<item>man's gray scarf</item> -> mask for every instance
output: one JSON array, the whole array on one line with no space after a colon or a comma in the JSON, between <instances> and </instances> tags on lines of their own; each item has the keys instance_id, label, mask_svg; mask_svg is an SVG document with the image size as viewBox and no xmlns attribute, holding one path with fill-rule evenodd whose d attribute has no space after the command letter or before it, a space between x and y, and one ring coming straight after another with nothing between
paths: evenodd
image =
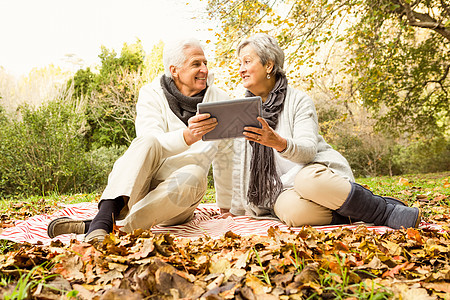
<instances>
[{"instance_id":1,"label":"man's gray scarf","mask_svg":"<svg viewBox=\"0 0 450 300\"><path fill-rule=\"evenodd\" d=\"M164 75L161 78L160 83L163 90L164 94L167 99L169 106L174 114L182 121L188 126L188 119L195 115L197 110L197 104L202 102L207 89L207 87L199 93L191 97L186 96L181 93L176 86L173 79Z\"/></svg>"},{"instance_id":2,"label":"man's gray scarf","mask_svg":"<svg viewBox=\"0 0 450 300\"><path fill-rule=\"evenodd\" d=\"M278 196L282 190L282 183L277 172L274 153L274 148L267 147L255 142L249 142L253 150L250 167L250 177L249 188L247 194L250 203L259 206L268 207L272 209ZM278 118L283 106L286 95L287 87L287 78L283 75L278 78L273 89L268 96L266 101L262 104L262 116L267 122L274 131L278 123ZM245 96L254 96L248 89Z\"/></svg>"}]
</instances>

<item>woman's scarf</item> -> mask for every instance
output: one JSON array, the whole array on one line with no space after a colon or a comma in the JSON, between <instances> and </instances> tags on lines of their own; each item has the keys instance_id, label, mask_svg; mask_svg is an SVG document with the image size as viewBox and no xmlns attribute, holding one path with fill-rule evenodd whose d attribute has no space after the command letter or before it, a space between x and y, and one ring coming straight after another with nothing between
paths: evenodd
<instances>
[{"instance_id":1,"label":"woman's scarf","mask_svg":"<svg viewBox=\"0 0 450 300\"><path fill-rule=\"evenodd\" d=\"M282 190L282 183L277 172L275 161L274 148L264 146L255 142L249 142L253 150L250 167L250 180L247 195L250 202L255 205L267 207L267 200L269 203L269 207L272 208L278 196ZM274 131L278 123L278 118L283 106L288 85L286 76L282 75L277 80L273 89L268 96L266 101L262 104L262 116ZM248 89L246 92L246 97L254 96Z\"/></svg>"},{"instance_id":2,"label":"woman's scarf","mask_svg":"<svg viewBox=\"0 0 450 300\"><path fill-rule=\"evenodd\" d=\"M197 104L202 102L207 89L207 87L199 93L191 97L186 96L181 93L176 86L173 79L163 74L160 81L161 86L166 97L170 108L175 115L188 126L188 119L195 115L197 110Z\"/></svg>"}]
</instances>

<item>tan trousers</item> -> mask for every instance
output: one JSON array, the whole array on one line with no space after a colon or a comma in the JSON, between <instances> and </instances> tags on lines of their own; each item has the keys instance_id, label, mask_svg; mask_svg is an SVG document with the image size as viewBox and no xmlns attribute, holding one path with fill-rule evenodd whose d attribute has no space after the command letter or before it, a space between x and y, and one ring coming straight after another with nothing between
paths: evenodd
<instances>
[{"instance_id":1,"label":"tan trousers","mask_svg":"<svg viewBox=\"0 0 450 300\"><path fill-rule=\"evenodd\" d=\"M114 199L120 196L130 197L121 213L121 217L125 217L121 223L125 232L131 232L137 228L148 229L155 225L172 225L184 223L191 219L195 209L202 199L206 191L207 181L205 171L202 167L191 164L181 166L164 180L156 180L155 177L164 162L162 158L162 147L156 138L147 136L136 138L122 157L117 160L108 179L108 184L100 199Z\"/></svg>"},{"instance_id":2,"label":"tan trousers","mask_svg":"<svg viewBox=\"0 0 450 300\"><path fill-rule=\"evenodd\" d=\"M306 225L316 226L319 225L327 225L331 223L332 219L332 210L335 210L342 206L351 190L351 185L348 180L334 173L327 167L321 164L312 164L303 168L296 176L294 184L294 188L283 191L279 196L274 206L274 211L278 218L288 226L295 227Z\"/></svg>"}]
</instances>

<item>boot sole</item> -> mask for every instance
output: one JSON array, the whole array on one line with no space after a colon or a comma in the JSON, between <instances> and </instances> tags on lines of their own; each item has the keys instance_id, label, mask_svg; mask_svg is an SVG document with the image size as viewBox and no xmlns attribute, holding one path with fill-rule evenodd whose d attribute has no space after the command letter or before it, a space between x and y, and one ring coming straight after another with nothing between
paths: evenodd
<instances>
[{"instance_id":1,"label":"boot sole","mask_svg":"<svg viewBox=\"0 0 450 300\"><path fill-rule=\"evenodd\" d=\"M418 210L418 214L416 222L414 228L418 228L421 222L422 215L422 211L419 207Z\"/></svg>"},{"instance_id":2,"label":"boot sole","mask_svg":"<svg viewBox=\"0 0 450 300\"><path fill-rule=\"evenodd\" d=\"M95 242L101 243L103 242L105 238L108 233L106 230L102 229L98 229L94 230L85 236L84 241L84 242L91 243L97 243Z\"/></svg>"}]
</instances>

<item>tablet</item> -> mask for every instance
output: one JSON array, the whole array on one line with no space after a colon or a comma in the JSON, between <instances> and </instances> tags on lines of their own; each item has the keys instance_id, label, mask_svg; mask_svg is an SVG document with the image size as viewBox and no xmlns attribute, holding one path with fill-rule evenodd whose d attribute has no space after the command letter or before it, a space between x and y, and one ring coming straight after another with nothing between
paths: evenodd
<instances>
[{"instance_id":1,"label":"tablet","mask_svg":"<svg viewBox=\"0 0 450 300\"><path fill-rule=\"evenodd\" d=\"M204 103L200 103L196 106L199 113L208 113L217 119L218 124L214 129L203 136L202 139L205 141L229 138L245 137L243 134L245 126L262 127L256 117L261 116L261 108L262 104L261 97L250 97L242 99L229 100Z\"/></svg>"}]
</instances>

